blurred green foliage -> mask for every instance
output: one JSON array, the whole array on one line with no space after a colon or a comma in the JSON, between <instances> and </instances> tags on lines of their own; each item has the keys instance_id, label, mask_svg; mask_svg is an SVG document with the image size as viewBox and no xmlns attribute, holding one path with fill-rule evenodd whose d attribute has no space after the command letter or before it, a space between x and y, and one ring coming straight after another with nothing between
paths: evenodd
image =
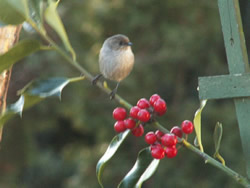
<instances>
[{"instance_id":1,"label":"blurred green foliage","mask_svg":"<svg viewBox=\"0 0 250 188\"><path fill-rule=\"evenodd\" d=\"M168 113L158 120L169 129L174 125L178 125L185 119L192 120L195 112L199 105L197 86L198 76L219 75L228 73L224 46L217 5L217 1L196 1L192 0L180 1L172 0L164 1L142 0L129 0L109 1L95 0L89 1L75 0L61 2L58 8L67 31L72 45L76 52L78 61L93 74L98 74L98 53L105 38L118 33L126 34L134 44L133 49L135 54L136 62L134 69L129 77L121 83L118 93L134 105L138 99L144 97L148 98L155 93L160 94L168 103ZM17 188L99 188L95 174L95 167L98 160L105 151L114 134L113 127L112 110L118 105L114 101L110 101L107 95L86 81L71 84L64 89L61 102L56 99L49 99L27 111L23 113L22 119L16 117L5 126L0 158L0 187ZM162 160L154 176L142 186L146 188L153 187L178 187L182 188L191 187L196 188L201 187L206 188L223 187L232 188L241 187L220 171L206 164L195 154L185 149L180 149L177 158ZM202 125L202 135L205 152L214 154L213 132L216 122L220 121L223 125L224 133L221 145L220 153L226 161L227 165L241 174L245 175L244 161L234 108L233 100L209 101L203 112ZM71 77L79 76L79 72L75 70L54 52L39 52L27 58L21 63L16 65L13 70L8 101L12 102L16 100L16 91L21 88L32 79L39 77L66 76ZM130 135L125 143L104 171L104 185L109 188L116 187L120 181L133 166L139 150L146 146L143 138L135 138ZM23 31L21 38L29 37L38 38L36 34ZM56 42L61 43L60 39L47 27ZM244 11L244 15L249 16L249 11ZM190 141L195 138L191 135ZM114 83L108 82L113 87Z\"/></svg>"}]
</instances>

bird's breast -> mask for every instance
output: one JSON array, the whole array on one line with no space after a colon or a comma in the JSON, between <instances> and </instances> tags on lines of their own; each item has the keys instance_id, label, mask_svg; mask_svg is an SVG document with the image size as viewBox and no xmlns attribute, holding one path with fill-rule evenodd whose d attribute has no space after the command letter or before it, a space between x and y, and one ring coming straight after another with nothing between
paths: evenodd
<instances>
[{"instance_id":1,"label":"bird's breast","mask_svg":"<svg viewBox=\"0 0 250 188\"><path fill-rule=\"evenodd\" d=\"M110 52L106 52L102 50L101 50L99 59L100 69L100 70L104 77L109 78L107 79L113 80L119 82L129 75L132 69L134 64L134 55L130 47L125 50L124 49Z\"/></svg>"}]
</instances>

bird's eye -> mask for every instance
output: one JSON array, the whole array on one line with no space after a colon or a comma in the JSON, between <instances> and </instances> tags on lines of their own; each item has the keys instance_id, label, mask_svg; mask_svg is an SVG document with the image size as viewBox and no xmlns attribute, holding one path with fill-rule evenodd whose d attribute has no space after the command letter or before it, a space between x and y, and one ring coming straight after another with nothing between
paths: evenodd
<instances>
[{"instance_id":1,"label":"bird's eye","mask_svg":"<svg viewBox=\"0 0 250 188\"><path fill-rule=\"evenodd\" d=\"M121 41L120 40L119 45L123 45L123 42Z\"/></svg>"}]
</instances>

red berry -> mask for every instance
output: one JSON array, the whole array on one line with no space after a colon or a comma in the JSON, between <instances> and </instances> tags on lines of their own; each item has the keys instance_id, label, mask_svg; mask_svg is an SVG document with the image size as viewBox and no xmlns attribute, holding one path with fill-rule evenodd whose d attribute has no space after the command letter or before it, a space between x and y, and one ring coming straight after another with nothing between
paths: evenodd
<instances>
[{"instance_id":1,"label":"red berry","mask_svg":"<svg viewBox=\"0 0 250 188\"><path fill-rule=\"evenodd\" d=\"M180 138L182 138L183 133L182 132L181 128L179 126L175 126L171 129L170 133L172 133Z\"/></svg>"},{"instance_id":2,"label":"red berry","mask_svg":"<svg viewBox=\"0 0 250 188\"><path fill-rule=\"evenodd\" d=\"M137 119L137 115L140 110L140 108L136 106L135 106L131 108L130 111L130 117Z\"/></svg>"},{"instance_id":3,"label":"red berry","mask_svg":"<svg viewBox=\"0 0 250 188\"><path fill-rule=\"evenodd\" d=\"M148 122L150 120L150 116L151 117L149 112L145 109L141 109L138 113L137 116L138 120L142 121L143 122Z\"/></svg>"},{"instance_id":4,"label":"red berry","mask_svg":"<svg viewBox=\"0 0 250 188\"><path fill-rule=\"evenodd\" d=\"M157 140L160 141L161 141L161 137L165 134L159 130L158 129L155 133L156 137L157 135Z\"/></svg>"},{"instance_id":5,"label":"red berry","mask_svg":"<svg viewBox=\"0 0 250 188\"><path fill-rule=\"evenodd\" d=\"M164 158L165 154L165 152L163 148L161 147L155 147L151 149L151 153L152 157L156 159L160 159Z\"/></svg>"},{"instance_id":6,"label":"red berry","mask_svg":"<svg viewBox=\"0 0 250 188\"><path fill-rule=\"evenodd\" d=\"M145 139L146 143L150 144L154 144L156 142L157 138L154 132L149 132L145 135Z\"/></svg>"},{"instance_id":7,"label":"red berry","mask_svg":"<svg viewBox=\"0 0 250 188\"><path fill-rule=\"evenodd\" d=\"M159 100L155 101L154 106L153 104L154 109L159 115L163 115L167 110L166 102L162 99L157 99Z\"/></svg>"},{"instance_id":8,"label":"red berry","mask_svg":"<svg viewBox=\"0 0 250 188\"><path fill-rule=\"evenodd\" d=\"M174 146L172 147L166 147L165 151L166 157L171 158L173 158L177 155L178 151L176 147Z\"/></svg>"},{"instance_id":9,"label":"red berry","mask_svg":"<svg viewBox=\"0 0 250 188\"><path fill-rule=\"evenodd\" d=\"M148 100L144 98L140 99L137 103L137 106L142 109L149 108L150 106L150 104Z\"/></svg>"},{"instance_id":10,"label":"red berry","mask_svg":"<svg viewBox=\"0 0 250 188\"><path fill-rule=\"evenodd\" d=\"M135 128L136 124L136 123L133 119L129 118L127 119L125 119L124 122L127 129L131 129Z\"/></svg>"},{"instance_id":11,"label":"red berry","mask_svg":"<svg viewBox=\"0 0 250 188\"><path fill-rule=\"evenodd\" d=\"M161 144L158 142L156 142L150 146L151 151L155 148L162 148Z\"/></svg>"},{"instance_id":12,"label":"red berry","mask_svg":"<svg viewBox=\"0 0 250 188\"><path fill-rule=\"evenodd\" d=\"M124 121L118 121L114 124L114 128L116 132L121 133L119 132L123 132L127 129L126 128Z\"/></svg>"},{"instance_id":13,"label":"red berry","mask_svg":"<svg viewBox=\"0 0 250 188\"><path fill-rule=\"evenodd\" d=\"M155 94L151 96L149 101L152 106L153 106L156 101L161 98L158 94Z\"/></svg>"},{"instance_id":14,"label":"red berry","mask_svg":"<svg viewBox=\"0 0 250 188\"><path fill-rule=\"evenodd\" d=\"M173 146L177 144L177 138L174 134L168 133L166 134L165 134L161 137L161 141L162 145L169 147Z\"/></svg>"},{"instance_id":15,"label":"red berry","mask_svg":"<svg viewBox=\"0 0 250 188\"><path fill-rule=\"evenodd\" d=\"M113 114L113 118L118 121L120 120L124 120L125 119L127 114L125 109L120 107L118 107L114 109Z\"/></svg>"},{"instance_id":16,"label":"red berry","mask_svg":"<svg viewBox=\"0 0 250 188\"><path fill-rule=\"evenodd\" d=\"M182 129L182 130L185 134L189 134L193 132L194 127L192 122L188 120L184 120L186 121L183 121L181 125Z\"/></svg>"},{"instance_id":17,"label":"red berry","mask_svg":"<svg viewBox=\"0 0 250 188\"><path fill-rule=\"evenodd\" d=\"M167 109L163 110L162 112L158 112L157 115L161 116L165 114L167 110Z\"/></svg>"},{"instance_id":18,"label":"red berry","mask_svg":"<svg viewBox=\"0 0 250 188\"><path fill-rule=\"evenodd\" d=\"M144 131L144 127L140 124L140 125L136 127L132 130L132 134L137 137L139 137L143 135Z\"/></svg>"}]
</instances>

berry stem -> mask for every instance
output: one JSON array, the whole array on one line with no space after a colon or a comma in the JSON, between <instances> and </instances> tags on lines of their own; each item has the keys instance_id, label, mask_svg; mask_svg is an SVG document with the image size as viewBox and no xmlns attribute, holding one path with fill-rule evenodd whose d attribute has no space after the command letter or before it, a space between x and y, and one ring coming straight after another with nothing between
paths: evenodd
<instances>
[{"instance_id":1,"label":"berry stem","mask_svg":"<svg viewBox=\"0 0 250 188\"><path fill-rule=\"evenodd\" d=\"M159 122L155 121L154 120L153 125L154 127L159 130L165 133L170 133L170 131L161 125ZM178 139L178 141L179 141L179 140Z\"/></svg>"},{"instance_id":2,"label":"berry stem","mask_svg":"<svg viewBox=\"0 0 250 188\"><path fill-rule=\"evenodd\" d=\"M188 134L185 134L185 140L188 140Z\"/></svg>"}]
</instances>

